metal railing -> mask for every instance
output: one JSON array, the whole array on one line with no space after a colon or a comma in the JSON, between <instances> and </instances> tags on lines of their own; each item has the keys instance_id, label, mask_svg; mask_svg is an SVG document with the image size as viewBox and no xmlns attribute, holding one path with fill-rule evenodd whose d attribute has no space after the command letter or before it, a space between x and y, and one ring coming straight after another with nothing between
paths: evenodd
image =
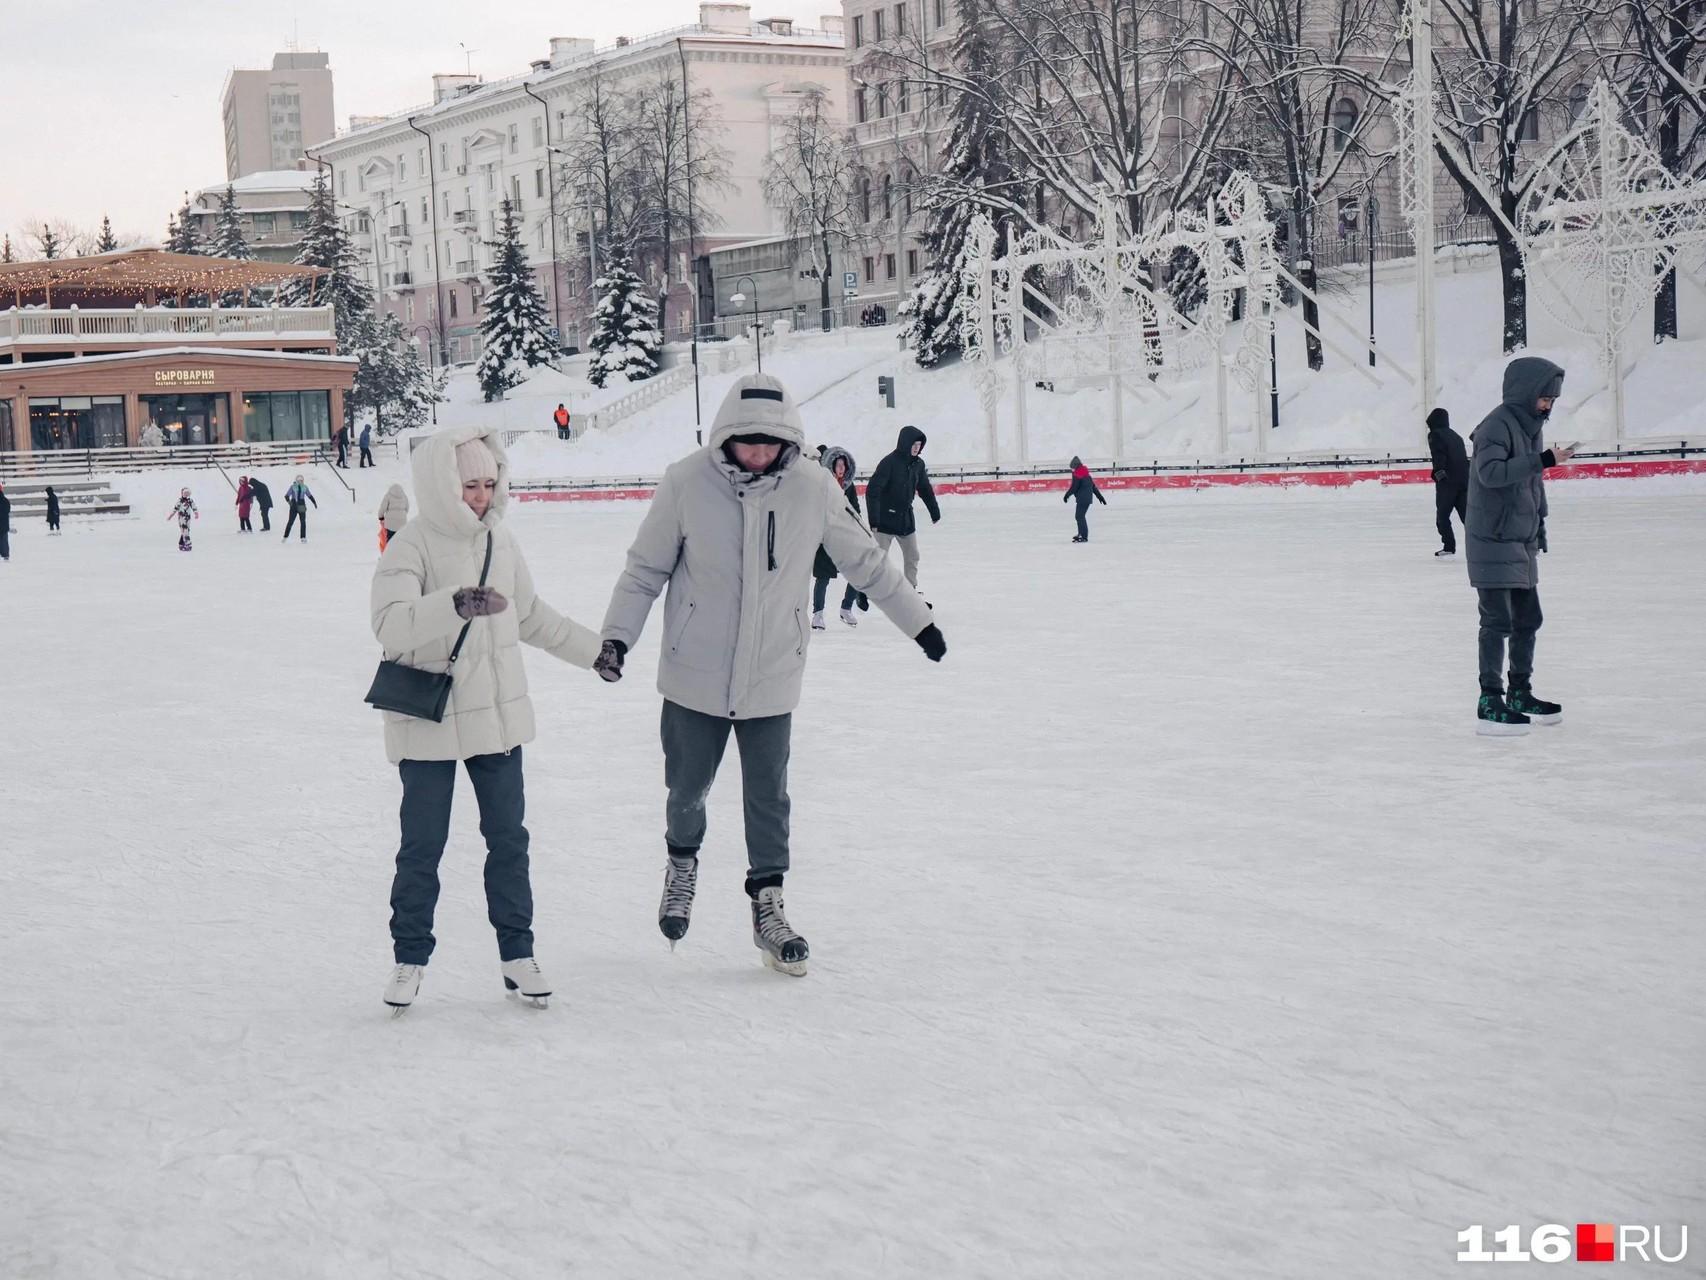
<instances>
[{"instance_id":1,"label":"metal railing","mask_svg":"<svg viewBox=\"0 0 1706 1280\"><path fill-rule=\"evenodd\" d=\"M1319 238L1314 246L1314 261L1318 270L1365 264L1369 261L1371 237L1365 234L1349 232L1341 236ZM1437 225L1435 233L1436 246L1442 248L1453 245L1495 244L1491 220L1484 217L1466 217L1456 222ZM1371 238L1375 262L1412 258L1415 253L1414 239L1408 229L1376 232Z\"/></svg>"},{"instance_id":2,"label":"metal railing","mask_svg":"<svg viewBox=\"0 0 1706 1280\"><path fill-rule=\"evenodd\" d=\"M25 477L89 476L149 470L297 466L332 460L328 439L152 448L123 448L0 452L0 478ZM398 443L393 439L375 442L375 452L389 446L396 456Z\"/></svg>"},{"instance_id":3,"label":"metal railing","mask_svg":"<svg viewBox=\"0 0 1706 1280\"><path fill-rule=\"evenodd\" d=\"M8 310L0 313L0 345L63 345L69 341L93 346L107 342L289 335L334 338L335 332L332 306L303 308L269 307L255 308L163 308L119 310L48 309Z\"/></svg>"}]
</instances>

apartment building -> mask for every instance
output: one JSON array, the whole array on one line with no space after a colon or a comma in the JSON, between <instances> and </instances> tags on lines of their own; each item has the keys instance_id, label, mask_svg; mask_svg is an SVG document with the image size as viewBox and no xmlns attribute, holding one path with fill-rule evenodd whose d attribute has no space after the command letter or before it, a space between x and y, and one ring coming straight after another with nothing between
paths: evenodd
<instances>
[{"instance_id":1,"label":"apartment building","mask_svg":"<svg viewBox=\"0 0 1706 1280\"><path fill-rule=\"evenodd\" d=\"M277 171L263 171L201 189L191 200L192 218L204 244L213 244L223 196L228 186L234 191L244 238L257 260L282 263L294 262L307 225L313 172L302 168Z\"/></svg>"},{"instance_id":2,"label":"apartment building","mask_svg":"<svg viewBox=\"0 0 1706 1280\"><path fill-rule=\"evenodd\" d=\"M747 4L704 3L694 23L596 48L590 39L553 37L547 55L516 76L489 83L467 75L435 75L431 103L385 116L354 121L349 131L309 146L310 157L329 168L359 249L373 264L382 303L424 349L455 363L477 357L480 304L502 202L506 195L518 212L524 242L564 346L583 346L589 331L593 247L586 233L594 215L586 196L565 188L554 156L580 136L580 108L594 75L616 92L665 77L685 82L689 96L706 92L730 160L726 183L695 193L703 231L691 246L683 242L674 262L644 264L655 285L669 285L665 326L671 337L710 312L711 298L693 299L691 262L713 247L776 235L782 224L762 196L762 178L778 123L812 87L828 94L836 112L844 110L840 18L827 18L823 29L801 29L783 18L754 22Z\"/></svg>"},{"instance_id":3,"label":"apartment building","mask_svg":"<svg viewBox=\"0 0 1706 1280\"><path fill-rule=\"evenodd\" d=\"M335 124L332 74L327 53L290 51L275 54L269 70L234 69L229 73L222 92L222 109L228 180L260 172L296 169L304 155L304 143L332 134Z\"/></svg>"}]
</instances>

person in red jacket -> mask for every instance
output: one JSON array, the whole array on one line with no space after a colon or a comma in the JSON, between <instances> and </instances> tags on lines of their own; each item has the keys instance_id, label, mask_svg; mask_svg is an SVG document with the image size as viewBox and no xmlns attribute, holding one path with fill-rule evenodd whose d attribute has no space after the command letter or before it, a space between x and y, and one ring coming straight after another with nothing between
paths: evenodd
<instances>
[{"instance_id":1,"label":"person in red jacket","mask_svg":"<svg viewBox=\"0 0 1706 1280\"><path fill-rule=\"evenodd\" d=\"M560 439L567 440L571 439L570 422L570 413L563 402L559 404L553 414L553 419L556 425Z\"/></svg>"},{"instance_id":2,"label":"person in red jacket","mask_svg":"<svg viewBox=\"0 0 1706 1280\"><path fill-rule=\"evenodd\" d=\"M1092 499L1106 505L1105 499L1096 484L1088 468L1077 455L1071 461L1073 479L1063 498L1063 502L1077 500L1076 513L1077 535L1071 540L1075 543L1087 543L1089 539L1086 515Z\"/></svg>"}]
</instances>

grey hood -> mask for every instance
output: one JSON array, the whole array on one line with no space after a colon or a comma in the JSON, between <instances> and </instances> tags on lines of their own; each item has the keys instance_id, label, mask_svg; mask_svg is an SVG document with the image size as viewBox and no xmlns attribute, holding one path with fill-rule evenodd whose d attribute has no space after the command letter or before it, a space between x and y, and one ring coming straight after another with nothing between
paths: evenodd
<instances>
[{"instance_id":1,"label":"grey hood","mask_svg":"<svg viewBox=\"0 0 1706 1280\"><path fill-rule=\"evenodd\" d=\"M1538 424L1539 419L1535 409L1536 401L1543 396L1557 397L1561 392L1566 370L1545 358L1528 356L1512 360L1504 373L1502 397L1503 404L1519 411L1528 423Z\"/></svg>"}]
</instances>

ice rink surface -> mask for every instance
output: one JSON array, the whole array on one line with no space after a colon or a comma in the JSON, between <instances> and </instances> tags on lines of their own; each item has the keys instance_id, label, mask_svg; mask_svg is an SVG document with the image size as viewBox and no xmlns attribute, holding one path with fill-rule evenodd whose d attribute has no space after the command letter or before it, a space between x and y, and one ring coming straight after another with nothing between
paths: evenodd
<instances>
[{"instance_id":1,"label":"ice rink surface","mask_svg":"<svg viewBox=\"0 0 1706 1280\"><path fill-rule=\"evenodd\" d=\"M1050 498L951 499L924 539L923 581L950 647L938 668L875 613L815 638L794 737L792 920L813 946L805 980L765 971L749 938L734 751L716 793L692 931L673 955L654 926L664 849L654 621L618 687L528 652L541 738L525 750L539 952L558 994L543 1014L504 1000L482 899L473 793L461 779L434 956L416 1008L394 1023L380 1003L399 784L363 695L379 653L368 628L371 526L335 508L306 546L237 536L223 510L202 519L191 556L159 519L19 537L0 586L0 1275L10 1280L585 1277L1424 1277L1456 1275L1457 1232L1472 1224L1706 1223L1706 670L1706 498L1696 494L1555 484L1536 691L1565 704L1565 725L1510 742L1473 735L1475 607L1461 561L1435 562L1430 492L1111 495L1087 546L1071 546L1069 510ZM513 517L544 598L597 626L641 504L523 505Z\"/></svg>"}]
</instances>

